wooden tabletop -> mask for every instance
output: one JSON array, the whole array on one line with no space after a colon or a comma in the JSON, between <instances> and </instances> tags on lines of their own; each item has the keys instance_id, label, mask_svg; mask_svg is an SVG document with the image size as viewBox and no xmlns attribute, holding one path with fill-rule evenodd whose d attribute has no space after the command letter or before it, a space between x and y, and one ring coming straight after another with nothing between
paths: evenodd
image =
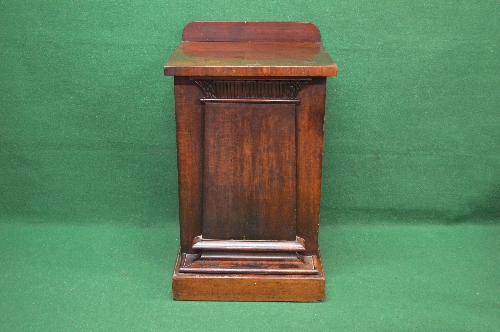
<instances>
[{"instance_id":1,"label":"wooden tabletop","mask_svg":"<svg viewBox=\"0 0 500 332\"><path fill-rule=\"evenodd\" d=\"M275 77L290 76L321 76L337 76L337 66L321 44L319 31L317 27L311 23L297 22L192 22L185 27L182 42L164 66L164 74L168 76L271 76Z\"/></svg>"}]
</instances>

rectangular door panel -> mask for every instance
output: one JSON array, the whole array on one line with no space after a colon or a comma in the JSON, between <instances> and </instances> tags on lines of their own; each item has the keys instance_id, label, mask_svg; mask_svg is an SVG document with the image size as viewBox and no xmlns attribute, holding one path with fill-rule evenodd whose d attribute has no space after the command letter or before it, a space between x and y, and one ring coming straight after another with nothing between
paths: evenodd
<instances>
[{"instance_id":1,"label":"rectangular door panel","mask_svg":"<svg viewBox=\"0 0 500 332\"><path fill-rule=\"evenodd\" d=\"M296 169L295 104L281 104L249 103L228 103L206 102L205 107L205 120L203 192L203 217L202 234L203 238L229 240L296 240Z\"/></svg>"}]
</instances>

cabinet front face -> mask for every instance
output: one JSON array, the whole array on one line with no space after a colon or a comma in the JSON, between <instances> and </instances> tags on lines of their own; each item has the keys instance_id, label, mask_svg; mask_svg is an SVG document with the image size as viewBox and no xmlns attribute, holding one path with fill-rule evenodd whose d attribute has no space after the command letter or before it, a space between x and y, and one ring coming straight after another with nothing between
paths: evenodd
<instances>
[{"instance_id":1,"label":"cabinet front face","mask_svg":"<svg viewBox=\"0 0 500 332\"><path fill-rule=\"evenodd\" d=\"M286 78L280 79L258 78L239 78L235 79L175 77L175 82L181 238L182 253L196 254L204 250L241 250L241 246L245 246L246 250L269 250L268 246L276 246L275 251L299 251L308 255L316 255L317 249L318 219L319 215L325 86L325 78Z\"/></svg>"},{"instance_id":2,"label":"cabinet front face","mask_svg":"<svg viewBox=\"0 0 500 332\"><path fill-rule=\"evenodd\" d=\"M296 239L296 147L295 104L291 103L205 102L204 140L203 203L202 237L206 239L237 240L287 240L292 241Z\"/></svg>"},{"instance_id":3,"label":"cabinet front face","mask_svg":"<svg viewBox=\"0 0 500 332\"><path fill-rule=\"evenodd\" d=\"M321 78L288 78L283 79L253 78L223 79L176 77L175 81L181 235L181 246L173 278L174 297L186 299L233 299L276 300L277 296L284 300L317 301L324 297L324 276L317 246L323 129L325 80ZM206 285L207 295L198 294L200 285ZM226 283L230 278L236 280L233 286ZM267 297L261 287L274 296ZM291 282L287 287L282 281Z\"/></svg>"}]
</instances>

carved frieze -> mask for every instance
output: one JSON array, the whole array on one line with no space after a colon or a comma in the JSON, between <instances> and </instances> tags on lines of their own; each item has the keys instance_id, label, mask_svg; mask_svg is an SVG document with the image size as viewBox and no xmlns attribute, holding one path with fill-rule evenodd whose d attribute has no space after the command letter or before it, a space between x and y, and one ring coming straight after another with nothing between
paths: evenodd
<instances>
[{"instance_id":1,"label":"carved frieze","mask_svg":"<svg viewBox=\"0 0 500 332\"><path fill-rule=\"evenodd\" d=\"M309 82L309 79L287 80L214 80L196 79L195 82L202 90L206 99L252 99L275 100L295 100L299 91Z\"/></svg>"}]
</instances>

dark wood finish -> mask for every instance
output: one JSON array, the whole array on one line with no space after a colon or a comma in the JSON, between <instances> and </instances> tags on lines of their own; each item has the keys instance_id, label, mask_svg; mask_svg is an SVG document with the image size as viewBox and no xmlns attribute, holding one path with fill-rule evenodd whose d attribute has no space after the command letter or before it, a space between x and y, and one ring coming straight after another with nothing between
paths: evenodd
<instances>
[{"instance_id":1,"label":"dark wood finish","mask_svg":"<svg viewBox=\"0 0 500 332\"><path fill-rule=\"evenodd\" d=\"M187 25L183 33L183 41L175 51L164 67L164 74L174 76L213 76L226 77L230 76L291 77L317 77L336 76L338 67L320 43L320 33L316 26L310 23L284 22L194 22Z\"/></svg>"},{"instance_id":2,"label":"dark wood finish","mask_svg":"<svg viewBox=\"0 0 500 332\"><path fill-rule=\"evenodd\" d=\"M295 104L277 104L270 108L265 104L205 103L205 151L203 223L202 234L207 238L250 240L293 240L296 236L295 218L296 196Z\"/></svg>"},{"instance_id":3,"label":"dark wood finish","mask_svg":"<svg viewBox=\"0 0 500 332\"><path fill-rule=\"evenodd\" d=\"M304 240L297 236L295 241L277 240L220 240L204 239L200 236L193 239L193 248L200 250L214 250L237 251L272 252L286 252L290 251L295 252L301 252L306 251L304 244Z\"/></svg>"},{"instance_id":4,"label":"dark wood finish","mask_svg":"<svg viewBox=\"0 0 500 332\"><path fill-rule=\"evenodd\" d=\"M333 76L337 75L337 67L325 49L320 44L310 43L294 43L284 42L280 43L258 42L215 42L211 43L183 42L175 51L164 67L164 74L170 76L242 76L253 77L257 76L264 77L298 77Z\"/></svg>"},{"instance_id":5,"label":"dark wood finish","mask_svg":"<svg viewBox=\"0 0 500 332\"><path fill-rule=\"evenodd\" d=\"M178 272L191 273L222 274L267 274L298 275L305 274L314 275L319 273L316 267L315 260L315 256L302 256L296 253L289 253L278 255L270 255L260 254L259 256L247 255L234 255L230 253L219 253L203 252L202 254L196 255L184 255L181 264Z\"/></svg>"},{"instance_id":6,"label":"dark wood finish","mask_svg":"<svg viewBox=\"0 0 500 332\"><path fill-rule=\"evenodd\" d=\"M315 254L318 249L318 239L321 185L324 129L326 85L326 78L316 78L299 93L299 97L301 101L296 108L297 138L297 234L305 240L306 246L306 254Z\"/></svg>"},{"instance_id":7,"label":"dark wood finish","mask_svg":"<svg viewBox=\"0 0 500 332\"><path fill-rule=\"evenodd\" d=\"M174 81L176 128L177 150L179 197L179 210L181 237L181 250L185 253L193 253L192 244L193 238L201 234L202 218L203 166L203 150L204 142L203 138L204 134L204 116L199 98L203 97L203 93L193 81L185 77L175 77Z\"/></svg>"},{"instance_id":8,"label":"dark wood finish","mask_svg":"<svg viewBox=\"0 0 500 332\"><path fill-rule=\"evenodd\" d=\"M182 43L165 65L165 75L173 75L176 105L181 243L173 278L173 297L180 300L273 301L323 301L325 281L318 245L318 238L326 83L326 76L337 75L337 66L321 45L319 31L312 23L272 22L194 22L185 27Z\"/></svg>"},{"instance_id":9,"label":"dark wood finish","mask_svg":"<svg viewBox=\"0 0 500 332\"><path fill-rule=\"evenodd\" d=\"M228 21L222 22L196 21L188 24L184 29L182 36L182 41L205 42L236 42L240 41L253 42L274 42L319 43L321 40L320 30L313 24L308 22L250 22Z\"/></svg>"},{"instance_id":10,"label":"dark wood finish","mask_svg":"<svg viewBox=\"0 0 500 332\"><path fill-rule=\"evenodd\" d=\"M200 101L201 103L212 101L210 102L227 103L268 103L266 104L275 103L279 103L283 104L292 103L298 103L301 101L298 99L281 100L279 99L246 99L242 98L232 99L213 99L201 98Z\"/></svg>"},{"instance_id":11,"label":"dark wood finish","mask_svg":"<svg viewBox=\"0 0 500 332\"><path fill-rule=\"evenodd\" d=\"M212 274L198 273L185 273L179 272L183 259L183 255L179 252L173 274L172 281L173 299L179 300L237 301L275 301L298 302L318 302L324 300L325 288L325 277L319 251L315 264L318 273L312 275L306 274L234 274L216 273Z\"/></svg>"},{"instance_id":12,"label":"dark wood finish","mask_svg":"<svg viewBox=\"0 0 500 332\"><path fill-rule=\"evenodd\" d=\"M292 80L280 79L267 80L259 79L209 79L200 79L194 81L203 91L205 96L204 100L207 101L211 99L216 100L268 100L285 101L290 100L297 101L296 97L298 93L311 79L296 79Z\"/></svg>"}]
</instances>

